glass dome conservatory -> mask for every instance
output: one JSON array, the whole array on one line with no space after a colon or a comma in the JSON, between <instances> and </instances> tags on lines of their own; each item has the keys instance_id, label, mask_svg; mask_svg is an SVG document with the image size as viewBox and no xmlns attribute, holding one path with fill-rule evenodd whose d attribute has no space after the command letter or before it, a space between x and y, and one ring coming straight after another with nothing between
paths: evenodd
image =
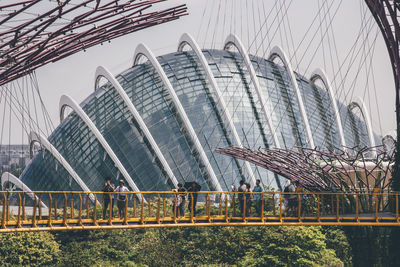
<instances>
[{"instance_id":1,"label":"glass dome conservatory","mask_svg":"<svg viewBox=\"0 0 400 267\"><path fill-rule=\"evenodd\" d=\"M241 42L234 35L228 36L224 49L218 50L211 49L201 50L189 35L183 34L177 52L155 57L145 45L139 45L136 49L133 66L114 78L103 66L98 68L96 74L96 90L79 105L72 99L65 95L60 98L60 111L61 123L47 139L36 133L31 134L31 145L40 143L40 148L20 177L21 185L32 190L100 190L106 177L125 180L128 187L133 191L170 190L179 182L196 181L202 186L202 190L229 190L242 179L254 183L256 179L273 188L280 188L284 179L266 170L245 162L216 153L215 149L219 147L238 146L259 149L274 147L294 149L301 147L316 147L323 150L333 150L337 147L374 146L376 138L371 129L368 112L360 99L347 104L338 102L324 72L318 68L309 79L293 71L284 52L277 46L266 59L247 54ZM3 187L10 181L3 177L2 182ZM73 111L65 115L66 107Z\"/></svg>"}]
</instances>

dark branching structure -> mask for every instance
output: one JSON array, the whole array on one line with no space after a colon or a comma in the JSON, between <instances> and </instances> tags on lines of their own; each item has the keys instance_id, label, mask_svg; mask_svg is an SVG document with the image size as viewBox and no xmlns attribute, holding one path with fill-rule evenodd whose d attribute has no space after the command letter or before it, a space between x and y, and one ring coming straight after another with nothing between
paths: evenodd
<instances>
[{"instance_id":1,"label":"dark branching structure","mask_svg":"<svg viewBox=\"0 0 400 267\"><path fill-rule=\"evenodd\" d=\"M396 149L398 152L395 156L395 163L393 171L393 176L392 189L395 191L400 191L400 23L399 19L400 11L400 4L398 0L364 0L379 27L386 45L389 56L390 57L395 85L396 98L395 99L396 114L397 136ZM400 256L399 258L399 264L400 262Z\"/></svg>"},{"instance_id":2,"label":"dark branching structure","mask_svg":"<svg viewBox=\"0 0 400 267\"><path fill-rule=\"evenodd\" d=\"M310 191L338 191L349 192L360 191L368 193L372 193L374 188L380 188L380 190L388 190L390 187L390 180L392 173L392 168L394 159L392 151L387 151L381 147L366 147L361 149L351 148L341 149L337 148L335 153L306 148L299 149L298 151L283 149L268 149L264 151L238 147L218 148L217 152L250 162L282 176L292 181L298 181L302 186Z\"/></svg>"},{"instance_id":3,"label":"dark branching structure","mask_svg":"<svg viewBox=\"0 0 400 267\"><path fill-rule=\"evenodd\" d=\"M167 0L145 0L141 1L129 0L116 0L112 1L98 0L86 0L82 1L72 0L56 1L26 0L23 1L0 5L0 85L4 84L25 75L39 67L51 62L54 62L95 45L104 43L121 36L159 24L178 19L182 16L187 15L187 9L185 5L180 5L158 11L152 11L152 5Z\"/></svg>"}]
</instances>

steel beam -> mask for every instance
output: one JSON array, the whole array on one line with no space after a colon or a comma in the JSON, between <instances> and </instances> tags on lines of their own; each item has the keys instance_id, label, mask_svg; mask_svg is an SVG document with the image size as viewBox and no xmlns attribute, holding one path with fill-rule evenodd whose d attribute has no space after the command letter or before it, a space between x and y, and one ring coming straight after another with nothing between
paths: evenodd
<instances>
[{"instance_id":1,"label":"steel beam","mask_svg":"<svg viewBox=\"0 0 400 267\"><path fill-rule=\"evenodd\" d=\"M246 66L249 72L252 81L257 93L258 97L260 101L262 110L267 120L268 125L273 139L274 145L277 148L281 148L275 129L274 130L272 119L267 109L267 105L266 105L264 96L261 89L257 76L248 54L244 46L237 36L231 33L226 39L224 45L224 50L228 50L232 46L236 47L239 52L244 60Z\"/></svg>"},{"instance_id":2,"label":"steel beam","mask_svg":"<svg viewBox=\"0 0 400 267\"><path fill-rule=\"evenodd\" d=\"M56 61L96 45L104 43L127 34L160 24L175 20L187 14L186 4L182 4L161 10L154 10L154 5L167 0L125 1L116 0L112 1L88 0L74 2L70 0L56 1L47 5L46 9L39 6L42 1L36 0L8 4L0 6L0 25L5 26L0 31L2 38L0 45L1 54L0 61L0 86L23 76L48 63ZM65 19L73 15L73 20ZM10 8L15 9L11 13Z\"/></svg>"},{"instance_id":3,"label":"steel beam","mask_svg":"<svg viewBox=\"0 0 400 267\"><path fill-rule=\"evenodd\" d=\"M222 191L222 188L214 172L202 146L184 109L169 80L157 59L147 46L143 44L139 44L135 51L134 57L133 66L137 65L141 57L147 58L161 79L163 84L166 88L168 93L172 100L178 114L181 118L183 122L185 129L188 133L198 153L206 168L208 174L216 191Z\"/></svg>"},{"instance_id":4,"label":"steel beam","mask_svg":"<svg viewBox=\"0 0 400 267\"><path fill-rule=\"evenodd\" d=\"M36 142L40 143L46 150L50 152L55 159L61 164L70 175L81 188L82 190L86 192L90 192L91 191L83 181L80 177L70 165L68 162L58 151L46 138L39 134L33 131L30 134L30 150L31 158L33 154L32 151L33 143ZM94 200L93 196L91 194L91 199Z\"/></svg>"},{"instance_id":5,"label":"steel beam","mask_svg":"<svg viewBox=\"0 0 400 267\"><path fill-rule=\"evenodd\" d=\"M216 80L212 72L204 55L199 46L192 36L186 33L184 33L179 40L178 51L182 51L186 44L191 48L198 58L205 73L209 83L214 91L217 98L217 102L220 103L225 119L228 123L227 125L229 129L232 133L234 139L237 146L241 147L243 146L240 139L236 129L234 125L232 117L227 107L221 92L219 88ZM255 185L255 177L253 172L248 162L244 162L246 170Z\"/></svg>"},{"instance_id":6,"label":"steel beam","mask_svg":"<svg viewBox=\"0 0 400 267\"><path fill-rule=\"evenodd\" d=\"M144 133L145 136L149 142L151 147L159 160L172 183L177 187L178 182L176 178L158 146L146 125L139 113L136 109L129 97L124 90L120 84L115 78L105 67L100 66L96 69L95 78L95 90L97 90L99 86L99 82L102 77L111 83L116 91L122 99L133 117L139 126L140 130Z\"/></svg>"},{"instance_id":7,"label":"steel beam","mask_svg":"<svg viewBox=\"0 0 400 267\"><path fill-rule=\"evenodd\" d=\"M4 191L4 184L5 186L6 182L10 182L14 185L21 190L25 192L32 192L32 190L27 186L18 178L12 174L8 172L4 172L1 177L1 185ZM27 195L33 200L35 200L35 197L33 193L28 193ZM41 200L41 206L46 209L47 209L47 207Z\"/></svg>"},{"instance_id":8,"label":"steel beam","mask_svg":"<svg viewBox=\"0 0 400 267\"><path fill-rule=\"evenodd\" d=\"M346 145L342 123L338 107L337 106L336 99L335 95L331 86L331 84L325 73L321 68L316 68L311 75L310 81L313 83L318 79L322 81L325 87L328 92L332 106L334 110L334 114L336 121L339 133L342 149L346 150Z\"/></svg>"},{"instance_id":9,"label":"steel beam","mask_svg":"<svg viewBox=\"0 0 400 267\"><path fill-rule=\"evenodd\" d=\"M351 111L356 107L358 107L361 112L362 115L367 128L367 132L370 144L371 147L375 147L376 145L373 133L371 121L369 113L364 101L359 97L356 97L348 106L350 111ZM376 150L375 148L372 150L374 158L376 155Z\"/></svg>"},{"instance_id":10,"label":"steel beam","mask_svg":"<svg viewBox=\"0 0 400 267\"><path fill-rule=\"evenodd\" d=\"M124 177L133 191L139 192L140 191L129 174L120 161L108 143L92 121L79 105L70 97L66 95L62 95L60 99L59 109L60 117L60 122L64 121L64 112L66 107L68 106L74 110L75 112L85 123L89 129L95 136L112 160L117 168Z\"/></svg>"},{"instance_id":11,"label":"steel beam","mask_svg":"<svg viewBox=\"0 0 400 267\"><path fill-rule=\"evenodd\" d=\"M301 115L304 123L305 124L306 132L309 142L311 148L314 148L315 146L308 119L301 94L301 93L298 86L295 75L290 62L287 56L283 50L278 46L274 46L276 47L273 47L268 58L268 59L272 61L276 58L280 58L284 65L290 78L291 82L296 94L300 110Z\"/></svg>"}]
</instances>

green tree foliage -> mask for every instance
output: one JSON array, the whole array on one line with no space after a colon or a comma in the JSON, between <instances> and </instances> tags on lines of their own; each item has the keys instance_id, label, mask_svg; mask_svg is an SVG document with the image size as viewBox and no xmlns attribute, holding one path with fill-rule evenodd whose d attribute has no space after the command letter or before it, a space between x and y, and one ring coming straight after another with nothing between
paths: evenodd
<instances>
[{"instance_id":1,"label":"green tree foliage","mask_svg":"<svg viewBox=\"0 0 400 267\"><path fill-rule=\"evenodd\" d=\"M272 228L270 227L265 229L257 229L251 232L250 240L254 243L245 253L244 257L239 261L242 266L342 266L343 262L336 257L335 251L326 247L325 236L321 231L320 227L282 227Z\"/></svg>"},{"instance_id":2,"label":"green tree foliage","mask_svg":"<svg viewBox=\"0 0 400 267\"><path fill-rule=\"evenodd\" d=\"M328 249L326 245L326 238L319 227L254 227L250 228L228 227L217 227L215 228L177 229L152 231L147 233L148 237L143 239L137 244L136 257L139 263L155 266L170 265L176 265L221 264L247 266L342 266L344 262L336 256L334 249ZM153 260L158 253L157 264Z\"/></svg>"},{"instance_id":3,"label":"green tree foliage","mask_svg":"<svg viewBox=\"0 0 400 267\"><path fill-rule=\"evenodd\" d=\"M352 264L352 250L347 237L344 231L339 227L330 226L326 226L321 228L322 232L325 234L326 238L325 240L327 248L335 250L336 255L342 260L345 266L351 266Z\"/></svg>"},{"instance_id":4,"label":"green tree foliage","mask_svg":"<svg viewBox=\"0 0 400 267\"><path fill-rule=\"evenodd\" d=\"M46 232L32 232L28 233L18 233L0 234L0 266L36 266L57 265L60 254L59 244L55 240L53 234Z\"/></svg>"},{"instance_id":5,"label":"green tree foliage","mask_svg":"<svg viewBox=\"0 0 400 267\"><path fill-rule=\"evenodd\" d=\"M342 231L338 228L331 232L328 228L324 229L320 227L288 227L272 226L270 227L224 227L123 230L71 231L48 233L42 233L3 235L1 243L2 255L7 255L1 265L22 265L93 266L187 266L210 265L243 266L343 266L343 263L351 264L347 242Z\"/></svg>"},{"instance_id":6,"label":"green tree foliage","mask_svg":"<svg viewBox=\"0 0 400 267\"><path fill-rule=\"evenodd\" d=\"M342 266L345 259L338 258L334 250L327 247L326 236L320 227L214 227L210 228L151 229L147 230L125 230L74 232L64 232L56 233L56 239L60 242L63 253L60 265L67 266L108 266L192 266L214 264L245 266Z\"/></svg>"},{"instance_id":7,"label":"green tree foliage","mask_svg":"<svg viewBox=\"0 0 400 267\"><path fill-rule=\"evenodd\" d=\"M144 236L145 230L104 230L102 231L83 231L59 232L53 233L60 244L63 252L60 261L60 266L137 266L131 259L135 245Z\"/></svg>"}]
</instances>

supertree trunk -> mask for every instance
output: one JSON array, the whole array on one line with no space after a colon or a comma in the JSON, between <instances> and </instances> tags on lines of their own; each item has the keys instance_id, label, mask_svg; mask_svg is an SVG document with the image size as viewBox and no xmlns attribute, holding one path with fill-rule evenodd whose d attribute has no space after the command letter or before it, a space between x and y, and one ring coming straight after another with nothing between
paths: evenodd
<instances>
[{"instance_id":1,"label":"supertree trunk","mask_svg":"<svg viewBox=\"0 0 400 267\"><path fill-rule=\"evenodd\" d=\"M400 4L398 1L382 0L365 0L365 1L376 21L380 29L386 44L392 67L395 82L396 98L395 102L396 112L397 136L395 160L392 179L392 191L400 191L400 118L400 62L399 51L400 29L398 18L398 13L400 8Z\"/></svg>"},{"instance_id":2,"label":"supertree trunk","mask_svg":"<svg viewBox=\"0 0 400 267\"><path fill-rule=\"evenodd\" d=\"M365 0L365 1L376 21L380 29L386 44L392 67L394 77L396 94L395 106L396 108L396 128L397 136L395 158L395 162L392 174L392 183L391 187L393 191L400 191L400 98L400 62L399 51L400 29L398 18L398 12L400 8L400 4L398 1L380 0ZM388 266L400 266L400 256L398 252L400 249L400 228L392 228L390 232L387 263Z\"/></svg>"}]
</instances>

